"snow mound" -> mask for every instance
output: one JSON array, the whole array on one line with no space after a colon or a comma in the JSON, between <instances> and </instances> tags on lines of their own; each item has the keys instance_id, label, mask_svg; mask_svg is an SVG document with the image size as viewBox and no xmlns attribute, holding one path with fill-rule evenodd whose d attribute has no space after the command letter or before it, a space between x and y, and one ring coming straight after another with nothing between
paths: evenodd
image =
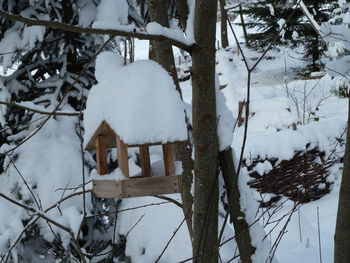
<instances>
[{"instance_id":1,"label":"snow mound","mask_svg":"<svg viewBox=\"0 0 350 263\"><path fill-rule=\"evenodd\" d=\"M106 52L98 57L96 64L96 76L98 83L90 91L87 102L87 107L84 114L85 140L85 145L103 120L107 121L110 126L120 137L127 144L132 145L150 143L162 143L179 141L183 141L187 139L187 131L185 119L185 104L182 102L170 76L160 65L152 61L145 60L136 62L123 66L119 55L110 52Z\"/></svg>"}]
</instances>

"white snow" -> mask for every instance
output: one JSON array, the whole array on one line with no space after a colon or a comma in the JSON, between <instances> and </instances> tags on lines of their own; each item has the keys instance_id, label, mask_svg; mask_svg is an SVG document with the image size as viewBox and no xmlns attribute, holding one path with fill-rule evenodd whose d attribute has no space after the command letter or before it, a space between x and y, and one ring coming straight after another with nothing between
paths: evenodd
<instances>
[{"instance_id":1,"label":"white snow","mask_svg":"<svg viewBox=\"0 0 350 263\"><path fill-rule=\"evenodd\" d=\"M93 87L90 92L87 103L87 107L84 113L85 144L88 142L99 125L103 120L107 121L111 127L127 145L149 143L183 141L187 139L187 130L185 120L185 106L176 90L171 77L160 65L152 61L138 61L125 66L121 66L121 60L118 54L106 53L99 56L96 63L98 84Z\"/></svg>"},{"instance_id":2,"label":"white snow","mask_svg":"<svg viewBox=\"0 0 350 263\"><path fill-rule=\"evenodd\" d=\"M106 22L111 24L112 25L123 25L127 24L128 20L127 21L128 15L128 5L126 1L127 0L102 0L100 4L98 5L97 9L96 18L96 22Z\"/></svg>"},{"instance_id":3,"label":"white snow","mask_svg":"<svg viewBox=\"0 0 350 263\"><path fill-rule=\"evenodd\" d=\"M79 25L85 27L86 27L90 26L95 19L97 10L95 4L92 2L94 1L79 1L78 5L80 9L79 12Z\"/></svg>"},{"instance_id":4,"label":"white snow","mask_svg":"<svg viewBox=\"0 0 350 263\"><path fill-rule=\"evenodd\" d=\"M235 121L233 117L231 112L229 110L226 105L226 99L224 95L219 89L219 87L220 87L218 78L216 78L216 107L218 122L218 127L217 127L219 142L219 150L221 151L230 146L232 142L233 134L234 123Z\"/></svg>"},{"instance_id":5,"label":"white snow","mask_svg":"<svg viewBox=\"0 0 350 263\"><path fill-rule=\"evenodd\" d=\"M247 164L255 158L275 157L281 161L290 159L296 151L305 150L307 143L329 154L334 148L337 140L345 131L348 112L348 98L338 98L334 93L345 81L340 75L348 76L349 57L345 57L327 65L329 71L323 78L312 80L297 79L292 69L303 64L297 51L284 50L268 52L275 60L263 60L252 74L251 99L247 142L244 154ZM106 120L124 141L131 144L187 139L187 134L184 110L190 111L190 107L181 101L168 73L157 64L150 61L140 61L124 66L124 59L114 53L104 52L97 57L95 74L98 82L92 89L88 98L88 107L84 114L85 144L102 120ZM39 196L44 209L62 198L62 192L57 188L76 187L82 183L80 142L75 130L76 118L57 117L48 122L39 133L13 153L19 153L16 165L30 186L35 188L35 194ZM333 262L333 241L341 168L340 163L331 168L328 180L334 182L331 193L318 200L303 205L293 214L272 262L290 263L299 262L319 263L317 206L320 213L322 256L323 262ZM183 218L183 211L172 203L156 204L165 201L152 197L123 199L120 210L151 204L153 205L119 213L116 233L127 236L126 255L131 257L132 262L154 263ZM216 90L219 141L221 150L230 145L233 147L236 167L244 135L244 127L236 127L233 134L233 126L237 113L238 102L245 100L247 88L247 73L241 58L235 50L229 51L218 50L216 71L221 85L228 85L223 91ZM287 220L284 216L289 213L295 204L291 201L281 200L279 204L285 202L273 215L258 207L258 200L271 198L273 193L263 197L246 185L250 179L247 169L242 168L238 182L241 193L241 204L244 209L248 223L253 225L249 229L256 251L252 258L254 263L263 263L271 255L270 250ZM133 28L124 25L126 12L125 1L103 0L96 11L92 0L82 7L79 24L89 26L96 18L95 27L108 28ZM7 250L23 228L23 219L28 219L28 215L24 210L4 201L0 201L0 211L6 211L6 216L0 216L0 254ZM61 210L54 209L46 214L76 232L82 218L82 197L76 197L62 204ZM186 224L183 224L166 250L160 262L177 262L191 257L192 252ZM19 179L19 174L7 157L4 166L9 166L8 173L0 175L0 192L12 196L21 196L21 203L30 200L31 194ZM0 43L0 51L14 51L25 43L29 46L40 40L44 32L38 27L26 32L24 43L18 36L9 32ZM346 49L350 45L338 42L349 38L349 31L347 27L327 24L321 27L326 39L334 46L332 57L336 57L340 48ZM150 147L150 154L153 173L163 170L160 147ZM236 245L234 240L220 249L223 262L229 261L235 253ZM15 81L4 87L0 86L0 99L6 101L8 97L7 90L16 93L23 88ZM149 32L165 34L183 40L172 28L170 32L156 24L148 24ZM120 180L124 177L118 168L109 175L99 176L94 169L89 179L107 179ZM186 40L193 42L193 0L187 0L191 5ZM129 164L132 175L138 174L140 169L135 163L136 151L129 150ZM191 103L191 82L187 81L181 84L184 101ZM266 160L257 165L253 170L262 175L272 169L271 163ZM40 232L49 242L54 238L46 223L40 220ZM224 241L235 234L232 225L228 224L224 231ZM148 55L144 42L138 42L136 54ZM67 247L70 238L65 232L55 229ZM250 64L259 55L254 51L245 50ZM12 66L12 55L2 57L5 68ZM9 139L22 139L28 135L25 130ZM337 41L325 35L339 32ZM106 8L119 2L124 8ZM342 147L336 145L336 154L342 155ZM168 196L180 202L180 195L176 194ZM3 143L1 152L12 147ZM6 107L0 106L0 113L4 114ZM72 112L71 108L64 106L63 111ZM241 29L234 25L241 39ZM345 5L345 1L339 0L339 5ZM67 189L65 195L75 192ZM112 157L116 159L116 152L112 151ZM21 105L35 106L26 102ZM181 170L181 165L177 163L177 169ZM5 124L0 115L0 123ZM230 44L234 43L230 35ZM16 249L13 254L16 261ZM221 216L218 224L222 224Z\"/></svg>"},{"instance_id":6,"label":"white snow","mask_svg":"<svg viewBox=\"0 0 350 263\"><path fill-rule=\"evenodd\" d=\"M9 102L10 96L10 95L7 89L0 80L0 101L7 102ZM3 128L5 126L6 122L4 117L6 113L7 107L6 105L0 105L0 124Z\"/></svg>"}]
</instances>

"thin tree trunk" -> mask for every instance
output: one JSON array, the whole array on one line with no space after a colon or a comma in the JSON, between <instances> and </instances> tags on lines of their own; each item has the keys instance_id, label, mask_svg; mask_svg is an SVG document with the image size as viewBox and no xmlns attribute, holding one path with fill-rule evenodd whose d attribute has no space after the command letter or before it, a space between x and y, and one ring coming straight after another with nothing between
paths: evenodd
<instances>
[{"instance_id":1,"label":"thin tree trunk","mask_svg":"<svg viewBox=\"0 0 350 263\"><path fill-rule=\"evenodd\" d=\"M185 31L186 29L186 25L188 17L188 11L189 13L187 2L186 0L175 0L175 5L176 9L182 30Z\"/></svg>"},{"instance_id":2,"label":"thin tree trunk","mask_svg":"<svg viewBox=\"0 0 350 263\"><path fill-rule=\"evenodd\" d=\"M312 70L315 71L319 71L320 69L319 60L320 56L319 43L319 35L314 29L312 33L314 38L312 41ZM318 0L313 0L313 7L316 13L315 17L315 21L320 22L320 12L319 7Z\"/></svg>"},{"instance_id":3,"label":"thin tree trunk","mask_svg":"<svg viewBox=\"0 0 350 263\"><path fill-rule=\"evenodd\" d=\"M162 65L169 73L172 77L176 86L176 89L181 93L176 73L176 70L174 62L174 58L172 48L168 41L151 41L153 55L152 59L156 61ZM151 0L149 1L150 11L150 20L156 22L165 27L169 27L169 22L167 12L166 1Z\"/></svg>"},{"instance_id":4,"label":"thin tree trunk","mask_svg":"<svg viewBox=\"0 0 350 263\"><path fill-rule=\"evenodd\" d=\"M194 152L195 156L194 169L195 173L194 222L193 254L194 258L194 262L207 263L214 263L218 261L218 152L217 122L216 111L215 72L215 41L217 0L196 0L195 11L194 32L196 43L193 49L192 54L193 63L192 70L192 87L193 95L192 99Z\"/></svg>"},{"instance_id":5,"label":"thin tree trunk","mask_svg":"<svg viewBox=\"0 0 350 263\"><path fill-rule=\"evenodd\" d=\"M349 237L350 229L350 128L350 100L349 102L349 109L347 134L343 171L340 189L336 227L334 241L335 239L334 258L334 263L346 263L350 262L350 235Z\"/></svg>"},{"instance_id":6,"label":"thin tree trunk","mask_svg":"<svg viewBox=\"0 0 350 263\"><path fill-rule=\"evenodd\" d=\"M230 215L235 231L237 245L239 252L240 258L242 263L252 263L251 257L255 252L255 248L252 244L249 230L249 226L245 219L245 214L242 210L240 204L240 193L237 180L238 180L236 172L233 161L232 149L230 147L219 154L220 165L222 172L227 193L228 207Z\"/></svg>"},{"instance_id":7,"label":"thin tree trunk","mask_svg":"<svg viewBox=\"0 0 350 263\"><path fill-rule=\"evenodd\" d=\"M239 13L241 21L243 33L247 48L248 46L249 48L249 41L247 32L245 23L243 13L243 9L241 3L239 6Z\"/></svg>"},{"instance_id":8,"label":"thin tree trunk","mask_svg":"<svg viewBox=\"0 0 350 263\"><path fill-rule=\"evenodd\" d=\"M227 14L225 8L225 0L222 0L221 4L220 4L221 22L221 44L222 48L225 48L230 45L229 44L227 32Z\"/></svg>"},{"instance_id":9,"label":"thin tree trunk","mask_svg":"<svg viewBox=\"0 0 350 263\"><path fill-rule=\"evenodd\" d=\"M77 34L72 32L65 31L66 45L69 46L69 45L73 46L69 51L67 54L67 70L70 72L76 73L78 71L77 67L75 49L73 48L74 46L74 40L77 36ZM74 12L73 9L72 5L73 3L69 0L63 0L62 3L62 8L63 14L62 19L64 23L69 24L73 24L73 20L72 22Z\"/></svg>"},{"instance_id":10,"label":"thin tree trunk","mask_svg":"<svg viewBox=\"0 0 350 263\"><path fill-rule=\"evenodd\" d=\"M186 217L186 221L191 239L192 239L193 235L192 220L192 213L193 198L191 192L191 187L193 178L192 174L193 166L193 161L191 157L192 153L192 149L188 143L175 144L175 154L176 160L181 161L183 170L182 177L182 191L181 191L183 206L184 213ZM181 92L175 66L173 52L171 45L165 41L153 41L153 59L165 68L173 78L175 85L181 96ZM167 13L166 5L166 1L150 0L150 12L151 20L160 24L165 27L169 27L169 23Z\"/></svg>"}]
</instances>

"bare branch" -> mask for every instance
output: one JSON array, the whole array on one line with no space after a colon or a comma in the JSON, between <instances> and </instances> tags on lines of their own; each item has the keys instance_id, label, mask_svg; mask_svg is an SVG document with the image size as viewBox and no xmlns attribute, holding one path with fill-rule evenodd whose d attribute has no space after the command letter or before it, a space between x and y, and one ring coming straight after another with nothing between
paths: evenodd
<instances>
[{"instance_id":1,"label":"bare branch","mask_svg":"<svg viewBox=\"0 0 350 263\"><path fill-rule=\"evenodd\" d=\"M53 111L55 112L44 111L32 108L15 103L9 103L4 101L0 101L1 106L2 105L5 105L11 107L15 107L29 111L45 115L63 116L78 116L81 114L78 112L67 112Z\"/></svg>"},{"instance_id":2,"label":"bare branch","mask_svg":"<svg viewBox=\"0 0 350 263\"><path fill-rule=\"evenodd\" d=\"M181 227L184 222L185 222L186 218L186 215L184 218L176 229L173 233L172 235L165 246L161 253L155 262L156 263L158 263L168 247L175 236Z\"/></svg>"},{"instance_id":3,"label":"bare branch","mask_svg":"<svg viewBox=\"0 0 350 263\"><path fill-rule=\"evenodd\" d=\"M179 202L169 197L156 195L154 197L168 201L176 205L182 209L183 207L183 205Z\"/></svg>"}]
</instances>

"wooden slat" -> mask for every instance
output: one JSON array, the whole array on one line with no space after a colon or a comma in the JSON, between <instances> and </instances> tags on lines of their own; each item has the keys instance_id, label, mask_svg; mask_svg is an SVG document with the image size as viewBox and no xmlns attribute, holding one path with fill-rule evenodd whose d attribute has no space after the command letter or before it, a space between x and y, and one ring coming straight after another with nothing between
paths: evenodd
<instances>
[{"instance_id":1,"label":"wooden slat","mask_svg":"<svg viewBox=\"0 0 350 263\"><path fill-rule=\"evenodd\" d=\"M129 173L128 158L128 154L127 145L121 140L120 140L119 136L116 136L116 140L118 155L118 166L126 177L129 177Z\"/></svg>"},{"instance_id":2,"label":"wooden slat","mask_svg":"<svg viewBox=\"0 0 350 263\"><path fill-rule=\"evenodd\" d=\"M129 148L135 147L146 146L152 146L163 145L163 142L154 142L152 143L135 144L127 144ZM188 141L168 141L168 143L176 144L185 143L186 143L187 145Z\"/></svg>"},{"instance_id":3,"label":"wooden slat","mask_svg":"<svg viewBox=\"0 0 350 263\"><path fill-rule=\"evenodd\" d=\"M246 102L244 101L239 101L238 106L238 123L237 121L238 127L239 127L243 125L244 124L246 112L245 113Z\"/></svg>"},{"instance_id":4,"label":"wooden slat","mask_svg":"<svg viewBox=\"0 0 350 263\"><path fill-rule=\"evenodd\" d=\"M105 137L103 136L98 136L97 135L95 145L96 143L96 154L97 170L98 174L103 175L108 173L107 158L107 153Z\"/></svg>"},{"instance_id":5,"label":"wooden slat","mask_svg":"<svg viewBox=\"0 0 350 263\"><path fill-rule=\"evenodd\" d=\"M173 175L175 174L175 162L173 150L173 144L169 143L162 145L163 149L163 153L164 163L165 172L166 176Z\"/></svg>"},{"instance_id":6,"label":"wooden slat","mask_svg":"<svg viewBox=\"0 0 350 263\"><path fill-rule=\"evenodd\" d=\"M149 156L149 147L144 145L145 146L140 146L139 149L141 166L142 174L143 177L150 177L151 175L150 154Z\"/></svg>"},{"instance_id":7,"label":"wooden slat","mask_svg":"<svg viewBox=\"0 0 350 263\"><path fill-rule=\"evenodd\" d=\"M96 198L123 198L122 183L122 181L110 180L94 180L93 183L93 193Z\"/></svg>"},{"instance_id":8,"label":"wooden slat","mask_svg":"<svg viewBox=\"0 0 350 263\"><path fill-rule=\"evenodd\" d=\"M178 193L181 191L181 175L173 175L171 176L150 177L144 178L132 178L124 180L119 181L109 180L97 180L93 181L93 193L95 197L102 198L124 198L137 197Z\"/></svg>"},{"instance_id":9,"label":"wooden slat","mask_svg":"<svg viewBox=\"0 0 350 263\"><path fill-rule=\"evenodd\" d=\"M85 148L85 150L94 150L96 146L96 140L98 136L105 136L106 140L106 142L105 144L107 149L116 147L116 134L114 131L106 121L102 121L99 126L96 130L94 134L90 139Z\"/></svg>"}]
</instances>

